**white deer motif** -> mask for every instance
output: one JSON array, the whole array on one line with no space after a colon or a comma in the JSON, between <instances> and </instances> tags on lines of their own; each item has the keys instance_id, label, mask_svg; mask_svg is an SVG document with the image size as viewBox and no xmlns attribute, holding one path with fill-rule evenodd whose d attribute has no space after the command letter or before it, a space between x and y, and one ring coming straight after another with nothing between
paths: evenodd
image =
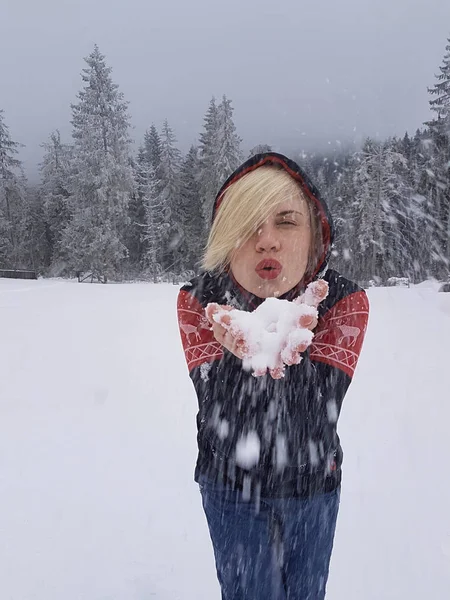
<instances>
[{"instance_id":1,"label":"white deer motif","mask_svg":"<svg viewBox=\"0 0 450 600\"><path fill-rule=\"evenodd\" d=\"M341 345L347 338L350 342L348 347L353 347L356 343L359 336L361 332L361 328L345 325L339 325L338 328L341 331L342 335L337 341L337 345Z\"/></svg>"},{"instance_id":2,"label":"white deer motif","mask_svg":"<svg viewBox=\"0 0 450 600\"><path fill-rule=\"evenodd\" d=\"M202 318L197 326L189 323L185 323L181 321L179 325L181 330L183 331L185 335L189 337L190 335L194 334L197 341L199 341L201 338L200 330L203 329L210 330L211 328L206 318Z\"/></svg>"}]
</instances>

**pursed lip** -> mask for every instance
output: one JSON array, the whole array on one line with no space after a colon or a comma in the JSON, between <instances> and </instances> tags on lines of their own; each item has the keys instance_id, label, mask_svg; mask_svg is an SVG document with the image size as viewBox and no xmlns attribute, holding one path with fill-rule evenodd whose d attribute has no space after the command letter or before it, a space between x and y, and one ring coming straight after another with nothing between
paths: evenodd
<instances>
[{"instance_id":1,"label":"pursed lip","mask_svg":"<svg viewBox=\"0 0 450 600\"><path fill-rule=\"evenodd\" d=\"M259 276L265 279L275 279L280 274L282 269L282 265L278 261L274 259L264 259L257 264L255 270Z\"/></svg>"}]
</instances>

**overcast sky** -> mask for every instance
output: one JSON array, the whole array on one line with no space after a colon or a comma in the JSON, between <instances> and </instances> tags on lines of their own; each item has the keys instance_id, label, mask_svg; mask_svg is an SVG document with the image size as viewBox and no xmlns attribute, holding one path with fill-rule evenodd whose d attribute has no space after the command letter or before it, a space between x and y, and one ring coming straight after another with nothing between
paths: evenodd
<instances>
[{"instance_id":1,"label":"overcast sky","mask_svg":"<svg viewBox=\"0 0 450 600\"><path fill-rule=\"evenodd\" d=\"M258 143L270 143L280 150L324 148L330 143L358 140L365 134L384 136L416 130L429 115L427 88L434 83L450 31L450 0L163 0L0 0L0 104L13 137L27 146L21 153L28 173L34 173L41 156L40 145L53 129L59 128L65 141L70 139L70 106L81 86L80 74L84 61L96 42L113 68L113 78L129 102L136 143L140 144L145 130L153 122L159 126L166 116L176 133L183 152L196 140L211 96L226 93L233 101L237 126L246 150Z\"/></svg>"}]
</instances>

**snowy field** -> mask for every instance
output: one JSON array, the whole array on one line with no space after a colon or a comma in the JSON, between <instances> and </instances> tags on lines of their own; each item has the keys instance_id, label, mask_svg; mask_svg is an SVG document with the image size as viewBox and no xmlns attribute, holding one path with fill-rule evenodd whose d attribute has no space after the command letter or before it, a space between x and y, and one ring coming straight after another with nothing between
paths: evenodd
<instances>
[{"instance_id":1,"label":"snowy field","mask_svg":"<svg viewBox=\"0 0 450 600\"><path fill-rule=\"evenodd\" d=\"M52 280L29 282L0 280L0 600L212 600L220 598L209 539L198 491L192 479L196 454L195 427L196 402L181 350L175 314L177 287L170 285L92 285ZM448 600L450 585L450 294L438 294L431 283L409 289L379 288L370 290L371 316L367 337L355 379L346 398L339 429L345 454L343 494L326 600Z\"/></svg>"}]
</instances>

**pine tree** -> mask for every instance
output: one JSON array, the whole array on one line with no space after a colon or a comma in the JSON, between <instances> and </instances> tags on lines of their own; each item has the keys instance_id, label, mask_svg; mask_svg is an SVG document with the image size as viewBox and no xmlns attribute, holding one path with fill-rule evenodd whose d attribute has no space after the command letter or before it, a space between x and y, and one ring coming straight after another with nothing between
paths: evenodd
<instances>
[{"instance_id":1,"label":"pine tree","mask_svg":"<svg viewBox=\"0 0 450 600\"><path fill-rule=\"evenodd\" d=\"M213 202L220 186L220 180L218 168L219 144L219 122L218 109L214 96L210 102L208 109L204 118L204 130L200 135L199 143L200 177L200 187L204 225L203 239L206 239L211 220Z\"/></svg>"},{"instance_id":2,"label":"pine tree","mask_svg":"<svg viewBox=\"0 0 450 600\"><path fill-rule=\"evenodd\" d=\"M201 185L202 208L205 226L204 237L206 239L211 220L214 201L220 187L239 165L242 159L240 148L241 141L237 134L233 119L233 110L230 100L224 95L222 101L217 107L214 97L212 98L204 120L204 131L200 136L200 163Z\"/></svg>"},{"instance_id":3,"label":"pine tree","mask_svg":"<svg viewBox=\"0 0 450 600\"><path fill-rule=\"evenodd\" d=\"M139 273L144 254L144 245L142 237L143 229L145 226L145 205L142 193L142 174L147 168L142 146L138 152L137 159L131 159L131 165L133 170L134 186L130 199L128 207L128 224L126 229L125 244L128 251L128 269L135 274Z\"/></svg>"},{"instance_id":4,"label":"pine tree","mask_svg":"<svg viewBox=\"0 0 450 600\"><path fill-rule=\"evenodd\" d=\"M390 172L389 191L389 200L391 207L391 212L388 219L389 243L391 258L390 267L393 275L407 276L410 280L416 280L417 274L412 258L414 254L414 247L416 242L415 233L417 218L417 201L412 178L409 168L409 159L411 149L408 136L402 140L396 138L388 139L385 145L386 167Z\"/></svg>"},{"instance_id":5,"label":"pine tree","mask_svg":"<svg viewBox=\"0 0 450 600\"><path fill-rule=\"evenodd\" d=\"M413 138L406 133L402 140L393 140L394 150L404 156L404 163L398 168L405 186L402 195L402 201L406 217L400 216L400 223L404 223L404 241L401 255L405 258L407 248L409 253L407 264L403 266L403 272L409 276L413 281L421 281L428 276L430 265L429 257L435 232L434 222L430 219L425 197L419 192L421 175L424 171L424 150L422 140L423 134L418 130Z\"/></svg>"},{"instance_id":6,"label":"pine tree","mask_svg":"<svg viewBox=\"0 0 450 600\"><path fill-rule=\"evenodd\" d=\"M128 221L128 206L134 187L133 173L131 169L128 104L111 77L111 68L106 66L105 59L96 45L94 51L85 59L87 66L82 73L84 87L78 94L79 103L72 105L73 117L72 121L74 145L71 172L70 199L72 218L62 234L61 249L65 256L69 267L78 271L89 271L101 277L118 273L127 253L124 243Z\"/></svg>"},{"instance_id":7,"label":"pine tree","mask_svg":"<svg viewBox=\"0 0 450 600\"><path fill-rule=\"evenodd\" d=\"M70 191L70 148L61 142L59 130L51 133L48 141L41 146L46 150L40 168L41 175L40 198L42 205L42 217L45 223L45 231L50 253L51 261L56 264L58 251L63 230L68 224L71 216L69 203Z\"/></svg>"},{"instance_id":8,"label":"pine tree","mask_svg":"<svg viewBox=\"0 0 450 600\"><path fill-rule=\"evenodd\" d=\"M272 149L270 145L264 144L258 144L250 150L248 157L249 158L250 158L258 154L264 154L262 153L272 152Z\"/></svg>"},{"instance_id":9,"label":"pine tree","mask_svg":"<svg viewBox=\"0 0 450 600\"><path fill-rule=\"evenodd\" d=\"M443 61L443 65L439 67L441 73L435 77L439 80L433 87L428 89L429 93L437 98L429 101L431 109L437 114L437 118L430 122L430 127L437 128L441 125L448 138L450 134L450 38L448 38ZM439 133L443 132L440 128Z\"/></svg>"},{"instance_id":10,"label":"pine tree","mask_svg":"<svg viewBox=\"0 0 450 600\"><path fill-rule=\"evenodd\" d=\"M192 146L183 162L181 169L180 182L180 191L178 211L179 217L179 223L182 233L182 239L179 250L180 259L180 275L191 271L198 272L202 251L203 218L200 194L200 186L198 177L199 173L199 166L198 151L196 147Z\"/></svg>"},{"instance_id":11,"label":"pine tree","mask_svg":"<svg viewBox=\"0 0 450 600\"><path fill-rule=\"evenodd\" d=\"M358 248L361 259L360 278L370 278L377 276L383 279L394 276L407 274L411 251L406 233L408 229L410 220L406 204L412 194L402 174L406 164L405 158L395 148L393 139L382 143L367 138L362 151L360 166L356 171L354 182L356 191L354 216L359 224L357 230Z\"/></svg>"},{"instance_id":12,"label":"pine tree","mask_svg":"<svg viewBox=\"0 0 450 600\"><path fill-rule=\"evenodd\" d=\"M151 128L145 133L144 142L142 149L143 155L143 159L151 166L155 173L155 176L158 177L158 174L161 163L162 147L160 136L154 124L152 124Z\"/></svg>"},{"instance_id":13,"label":"pine tree","mask_svg":"<svg viewBox=\"0 0 450 600\"><path fill-rule=\"evenodd\" d=\"M127 247L129 251L129 257L132 268L145 270L147 274L155 280L162 271L161 256L156 256L150 240L155 238L149 230L147 223L147 213L149 205L156 201L156 196L161 185L161 137L153 123L149 130L145 131L143 143L138 152L137 160L133 162L133 167L135 182L135 188L129 206L129 212L130 222L127 239ZM153 268L149 266L149 261L155 263ZM150 219L153 224L154 215Z\"/></svg>"},{"instance_id":14,"label":"pine tree","mask_svg":"<svg viewBox=\"0 0 450 600\"><path fill-rule=\"evenodd\" d=\"M335 184L332 189L320 190L325 197L331 199L330 208L332 207L332 212L336 230L336 236L333 253L332 264L348 276L361 279L363 275L358 267L359 258L358 249L355 243L356 237L356 204L355 174L360 164L360 156L357 152L342 158L339 171L336 176Z\"/></svg>"},{"instance_id":15,"label":"pine tree","mask_svg":"<svg viewBox=\"0 0 450 600\"><path fill-rule=\"evenodd\" d=\"M297 159L299 164L309 177L314 178L314 171L313 160L314 156L303 151L303 152L299 153Z\"/></svg>"},{"instance_id":16,"label":"pine tree","mask_svg":"<svg viewBox=\"0 0 450 600\"><path fill-rule=\"evenodd\" d=\"M161 141L161 161L155 182L158 195L158 203L162 208L166 220L167 226L165 229L167 235L164 241L164 252L163 265L165 271L180 271L181 256L179 250L182 239L182 226L180 219L178 207L178 203L180 192L180 178L181 154L179 150L176 146L176 136L165 119L160 137Z\"/></svg>"},{"instance_id":17,"label":"pine tree","mask_svg":"<svg viewBox=\"0 0 450 600\"><path fill-rule=\"evenodd\" d=\"M431 110L436 114L435 118L425 124L429 127L432 148L428 168L430 176L429 187L434 216L436 220L436 230L438 245L434 252L435 261L437 265L436 274L445 277L450 275L450 38L449 38L440 72L436 77L438 82L428 90L433 99L429 101Z\"/></svg>"},{"instance_id":18,"label":"pine tree","mask_svg":"<svg viewBox=\"0 0 450 600\"><path fill-rule=\"evenodd\" d=\"M45 273L50 265L52 257L52 249L49 243L45 209L41 197L40 188L27 188L27 195L23 219L23 233L24 237L23 252L23 260L27 267L32 269L39 273Z\"/></svg>"},{"instance_id":19,"label":"pine tree","mask_svg":"<svg viewBox=\"0 0 450 600\"><path fill-rule=\"evenodd\" d=\"M26 183L22 168L21 161L16 158L21 144L12 140L8 127L4 121L3 113L0 109L0 264L7 268L27 267L24 263L24 217L26 206Z\"/></svg>"},{"instance_id":20,"label":"pine tree","mask_svg":"<svg viewBox=\"0 0 450 600\"><path fill-rule=\"evenodd\" d=\"M224 95L221 103L218 108L218 173L220 185L239 167L242 160L242 154L240 149L241 139L237 134L235 125L233 119L233 109L231 105L231 101Z\"/></svg>"},{"instance_id":21,"label":"pine tree","mask_svg":"<svg viewBox=\"0 0 450 600\"><path fill-rule=\"evenodd\" d=\"M141 183L140 188L145 208L145 224L143 230L142 239L144 246L144 253L143 264L145 272L155 281L165 272L173 271L179 267L180 258L177 251L181 241L181 227L179 220L177 203L179 199L179 177L181 154L176 145L175 136L166 119L160 136L153 127L146 137L141 153Z\"/></svg>"},{"instance_id":22,"label":"pine tree","mask_svg":"<svg viewBox=\"0 0 450 600\"><path fill-rule=\"evenodd\" d=\"M165 258L165 250L167 242L167 238L170 225L169 220L170 215L168 205L164 202L159 193L154 171L152 167L144 160L139 163L138 192L142 200L144 207L144 224L141 235L143 247L142 267L145 273L156 283L164 270L163 262Z\"/></svg>"}]
</instances>

